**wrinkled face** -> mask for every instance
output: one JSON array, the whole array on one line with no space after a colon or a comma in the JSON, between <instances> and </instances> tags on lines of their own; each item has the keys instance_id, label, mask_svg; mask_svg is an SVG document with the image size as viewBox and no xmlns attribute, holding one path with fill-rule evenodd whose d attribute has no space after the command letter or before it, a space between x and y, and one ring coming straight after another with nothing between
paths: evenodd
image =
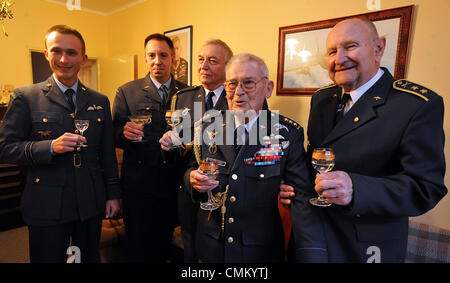
<instances>
[{"instance_id":1,"label":"wrinkled face","mask_svg":"<svg viewBox=\"0 0 450 283\"><path fill-rule=\"evenodd\" d=\"M366 23L360 20L348 20L337 24L330 32L327 38L326 44L327 52L327 65L330 78L339 86L341 86L346 91L350 91L356 89L371 79L376 73L379 68L385 45L385 39L377 37L369 28Z\"/></svg>"},{"instance_id":2,"label":"wrinkled face","mask_svg":"<svg viewBox=\"0 0 450 283\"><path fill-rule=\"evenodd\" d=\"M202 85L208 89L213 90L217 88L224 83L225 79L225 68L226 64L225 60L226 52L222 46L215 44L206 44L201 50L198 56L198 69L199 79Z\"/></svg>"},{"instance_id":3,"label":"wrinkled face","mask_svg":"<svg viewBox=\"0 0 450 283\"><path fill-rule=\"evenodd\" d=\"M244 112L244 113L249 110L253 110L257 113L263 108L263 104L265 99L270 97L274 86L273 82L265 78L257 63L250 61L242 62L236 61L229 66L226 75L227 82L239 82L235 90L233 92L226 89L227 93L227 99L230 110L234 112L240 110ZM251 91L244 90L242 86L242 82L256 83L254 85L255 89Z\"/></svg>"},{"instance_id":4,"label":"wrinkled face","mask_svg":"<svg viewBox=\"0 0 450 283\"><path fill-rule=\"evenodd\" d=\"M46 58L49 63L50 67L58 80L65 85L70 87L76 82L78 73L81 67L87 60L87 55L82 53L82 43L75 35L69 34L64 34L57 32L53 32L48 35L46 42L46 48L44 52Z\"/></svg>"},{"instance_id":5,"label":"wrinkled face","mask_svg":"<svg viewBox=\"0 0 450 283\"><path fill-rule=\"evenodd\" d=\"M174 57L170 48L167 42L153 39L147 42L145 50L145 60L147 67L153 78L162 84L168 81L170 77L171 66L173 65L174 61Z\"/></svg>"}]
</instances>

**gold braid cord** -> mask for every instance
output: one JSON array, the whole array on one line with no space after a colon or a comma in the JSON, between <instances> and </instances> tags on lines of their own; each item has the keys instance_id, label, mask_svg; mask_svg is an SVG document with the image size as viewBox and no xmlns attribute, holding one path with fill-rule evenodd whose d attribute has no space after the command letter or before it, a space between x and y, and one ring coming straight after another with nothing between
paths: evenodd
<instances>
[{"instance_id":1,"label":"gold braid cord","mask_svg":"<svg viewBox=\"0 0 450 283\"><path fill-rule=\"evenodd\" d=\"M176 103L177 99L177 95L175 93L172 98L171 105L170 109L171 109L172 112L175 111Z\"/></svg>"}]
</instances>

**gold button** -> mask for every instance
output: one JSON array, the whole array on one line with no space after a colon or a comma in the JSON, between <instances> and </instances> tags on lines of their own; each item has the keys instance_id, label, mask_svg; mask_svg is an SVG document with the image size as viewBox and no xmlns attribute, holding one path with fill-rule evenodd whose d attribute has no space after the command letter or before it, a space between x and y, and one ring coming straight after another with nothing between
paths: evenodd
<instances>
[{"instance_id":1,"label":"gold button","mask_svg":"<svg viewBox=\"0 0 450 283\"><path fill-rule=\"evenodd\" d=\"M45 116L43 119L44 124L45 123L49 122L48 121L48 120Z\"/></svg>"},{"instance_id":2,"label":"gold button","mask_svg":"<svg viewBox=\"0 0 450 283\"><path fill-rule=\"evenodd\" d=\"M264 178L266 176L264 174L260 174L260 178Z\"/></svg>"},{"instance_id":3,"label":"gold button","mask_svg":"<svg viewBox=\"0 0 450 283\"><path fill-rule=\"evenodd\" d=\"M38 179L37 177L35 180L35 183L39 183L40 181L39 177Z\"/></svg>"},{"instance_id":4,"label":"gold button","mask_svg":"<svg viewBox=\"0 0 450 283\"><path fill-rule=\"evenodd\" d=\"M355 117L354 120L354 122L358 122L359 121L359 117Z\"/></svg>"},{"instance_id":5,"label":"gold button","mask_svg":"<svg viewBox=\"0 0 450 283\"><path fill-rule=\"evenodd\" d=\"M138 164L142 164L142 161L140 160L138 160Z\"/></svg>"},{"instance_id":6,"label":"gold button","mask_svg":"<svg viewBox=\"0 0 450 283\"><path fill-rule=\"evenodd\" d=\"M144 109L148 111L150 110L150 107L148 106Z\"/></svg>"},{"instance_id":7,"label":"gold button","mask_svg":"<svg viewBox=\"0 0 450 283\"><path fill-rule=\"evenodd\" d=\"M236 201L236 197L235 196L231 196L230 199L231 202L235 202Z\"/></svg>"},{"instance_id":8,"label":"gold button","mask_svg":"<svg viewBox=\"0 0 450 283\"><path fill-rule=\"evenodd\" d=\"M230 224L234 222L234 220L231 216L228 220L228 224L229 222Z\"/></svg>"},{"instance_id":9,"label":"gold button","mask_svg":"<svg viewBox=\"0 0 450 283\"><path fill-rule=\"evenodd\" d=\"M233 237L228 237L228 240L227 238L228 243L233 243L234 240Z\"/></svg>"},{"instance_id":10,"label":"gold button","mask_svg":"<svg viewBox=\"0 0 450 283\"><path fill-rule=\"evenodd\" d=\"M72 119L76 118L75 117L75 113L71 113L69 114Z\"/></svg>"},{"instance_id":11,"label":"gold button","mask_svg":"<svg viewBox=\"0 0 450 283\"><path fill-rule=\"evenodd\" d=\"M102 122L102 120L100 117L98 118L97 119L98 122Z\"/></svg>"},{"instance_id":12,"label":"gold button","mask_svg":"<svg viewBox=\"0 0 450 283\"><path fill-rule=\"evenodd\" d=\"M79 134L80 132L77 128L75 131L75 134Z\"/></svg>"}]
</instances>

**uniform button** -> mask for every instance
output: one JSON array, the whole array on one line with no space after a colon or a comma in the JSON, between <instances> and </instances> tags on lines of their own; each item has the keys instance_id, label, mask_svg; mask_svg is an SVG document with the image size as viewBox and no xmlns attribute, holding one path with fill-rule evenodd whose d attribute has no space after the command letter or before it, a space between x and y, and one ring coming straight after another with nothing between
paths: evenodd
<instances>
[{"instance_id":1,"label":"uniform button","mask_svg":"<svg viewBox=\"0 0 450 283\"><path fill-rule=\"evenodd\" d=\"M148 106L145 108L148 112L150 109L150 107Z\"/></svg>"},{"instance_id":2,"label":"uniform button","mask_svg":"<svg viewBox=\"0 0 450 283\"><path fill-rule=\"evenodd\" d=\"M35 183L39 183L40 181L39 177L38 179L37 177L35 180Z\"/></svg>"},{"instance_id":3,"label":"uniform button","mask_svg":"<svg viewBox=\"0 0 450 283\"><path fill-rule=\"evenodd\" d=\"M228 220L228 224L229 222L230 224L234 222L234 218L230 217Z\"/></svg>"},{"instance_id":4,"label":"uniform button","mask_svg":"<svg viewBox=\"0 0 450 283\"><path fill-rule=\"evenodd\" d=\"M44 117L43 120L44 123L47 123L48 122L48 118L46 117Z\"/></svg>"},{"instance_id":5,"label":"uniform button","mask_svg":"<svg viewBox=\"0 0 450 283\"><path fill-rule=\"evenodd\" d=\"M260 178L264 178L264 174L260 174Z\"/></svg>"},{"instance_id":6,"label":"uniform button","mask_svg":"<svg viewBox=\"0 0 450 283\"><path fill-rule=\"evenodd\" d=\"M236 197L235 196L231 196L230 199L231 202L235 202L236 201Z\"/></svg>"},{"instance_id":7,"label":"uniform button","mask_svg":"<svg viewBox=\"0 0 450 283\"><path fill-rule=\"evenodd\" d=\"M233 180L237 180L238 178L239 177L235 174L233 174L232 177Z\"/></svg>"},{"instance_id":8,"label":"uniform button","mask_svg":"<svg viewBox=\"0 0 450 283\"><path fill-rule=\"evenodd\" d=\"M356 217L360 218L361 217L360 214L356 214Z\"/></svg>"},{"instance_id":9,"label":"uniform button","mask_svg":"<svg viewBox=\"0 0 450 283\"><path fill-rule=\"evenodd\" d=\"M139 159L137 163L139 164L142 164L142 161L140 160Z\"/></svg>"},{"instance_id":10,"label":"uniform button","mask_svg":"<svg viewBox=\"0 0 450 283\"><path fill-rule=\"evenodd\" d=\"M354 122L358 122L359 121L359 117L355 117L354 120Z\"/></svg>"},{"instance_id":11,"label":"uniform button","mask_svg":"<svg viewBox=\"0 0 450 283\"><path fill-rule=\"evenodd\" d=\"M75 131L75 134L79 134L80 132L77 128Z\"/></svg>"},{"instance_id":12,"label":"uniform button","mask_svg":"<svg viewBox=\"0 0 450 283\"><path fill-rule=\"evenodd\" d=\"M102 122L102 120L100 117L98 118L97 119L98 122Z\"/></svg>"},{"instance_id":13,"label":"uniform button","mask_svg":"<svg viewBox=\"0 0 450 283\"><path fill-rule=\"evenodd\" d=\"M228 237L227 242L229 243L233 243L234 240L233 237Z\"/></svg>"}]
</instances>

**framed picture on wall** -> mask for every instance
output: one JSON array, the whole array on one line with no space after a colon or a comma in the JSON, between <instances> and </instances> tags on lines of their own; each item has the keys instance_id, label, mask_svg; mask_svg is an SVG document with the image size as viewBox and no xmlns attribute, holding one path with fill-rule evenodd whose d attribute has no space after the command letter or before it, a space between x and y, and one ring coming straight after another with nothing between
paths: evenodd
<instances>
[{"instance_id":1,"label":"framed picture on wall","mask_svg":"<svg viewBox=\"0 0 450 283\"><path fill-rule=\"evenodd\" d=\"M326 61L327 57L326 48L326 38L329 32L335 24L345 19L353 17L362 17L367 18L373 22L377 28L379 35L386 37L386 48L380 65L386 67L393 75L396 79L404 78L406 72L407 60L414 5L338 18L284 27L280 27L279 32L278 70L277 75L277 95L311 95L319 88L333 83L328 75Z\"/></svg>"},{"instance_id":2,"label":"framed picture on wall","mask_svg":"<svg viewBox=\"0 0 450 283\"><path fill-rule=\"evenodd\" d=\"M164 35L168 36L173 41L175 52L175 64L172 69L172 73L175 79L189 85L193 84L192 83L192 25L164 32Z\"/></svg>"}]
</instances>

